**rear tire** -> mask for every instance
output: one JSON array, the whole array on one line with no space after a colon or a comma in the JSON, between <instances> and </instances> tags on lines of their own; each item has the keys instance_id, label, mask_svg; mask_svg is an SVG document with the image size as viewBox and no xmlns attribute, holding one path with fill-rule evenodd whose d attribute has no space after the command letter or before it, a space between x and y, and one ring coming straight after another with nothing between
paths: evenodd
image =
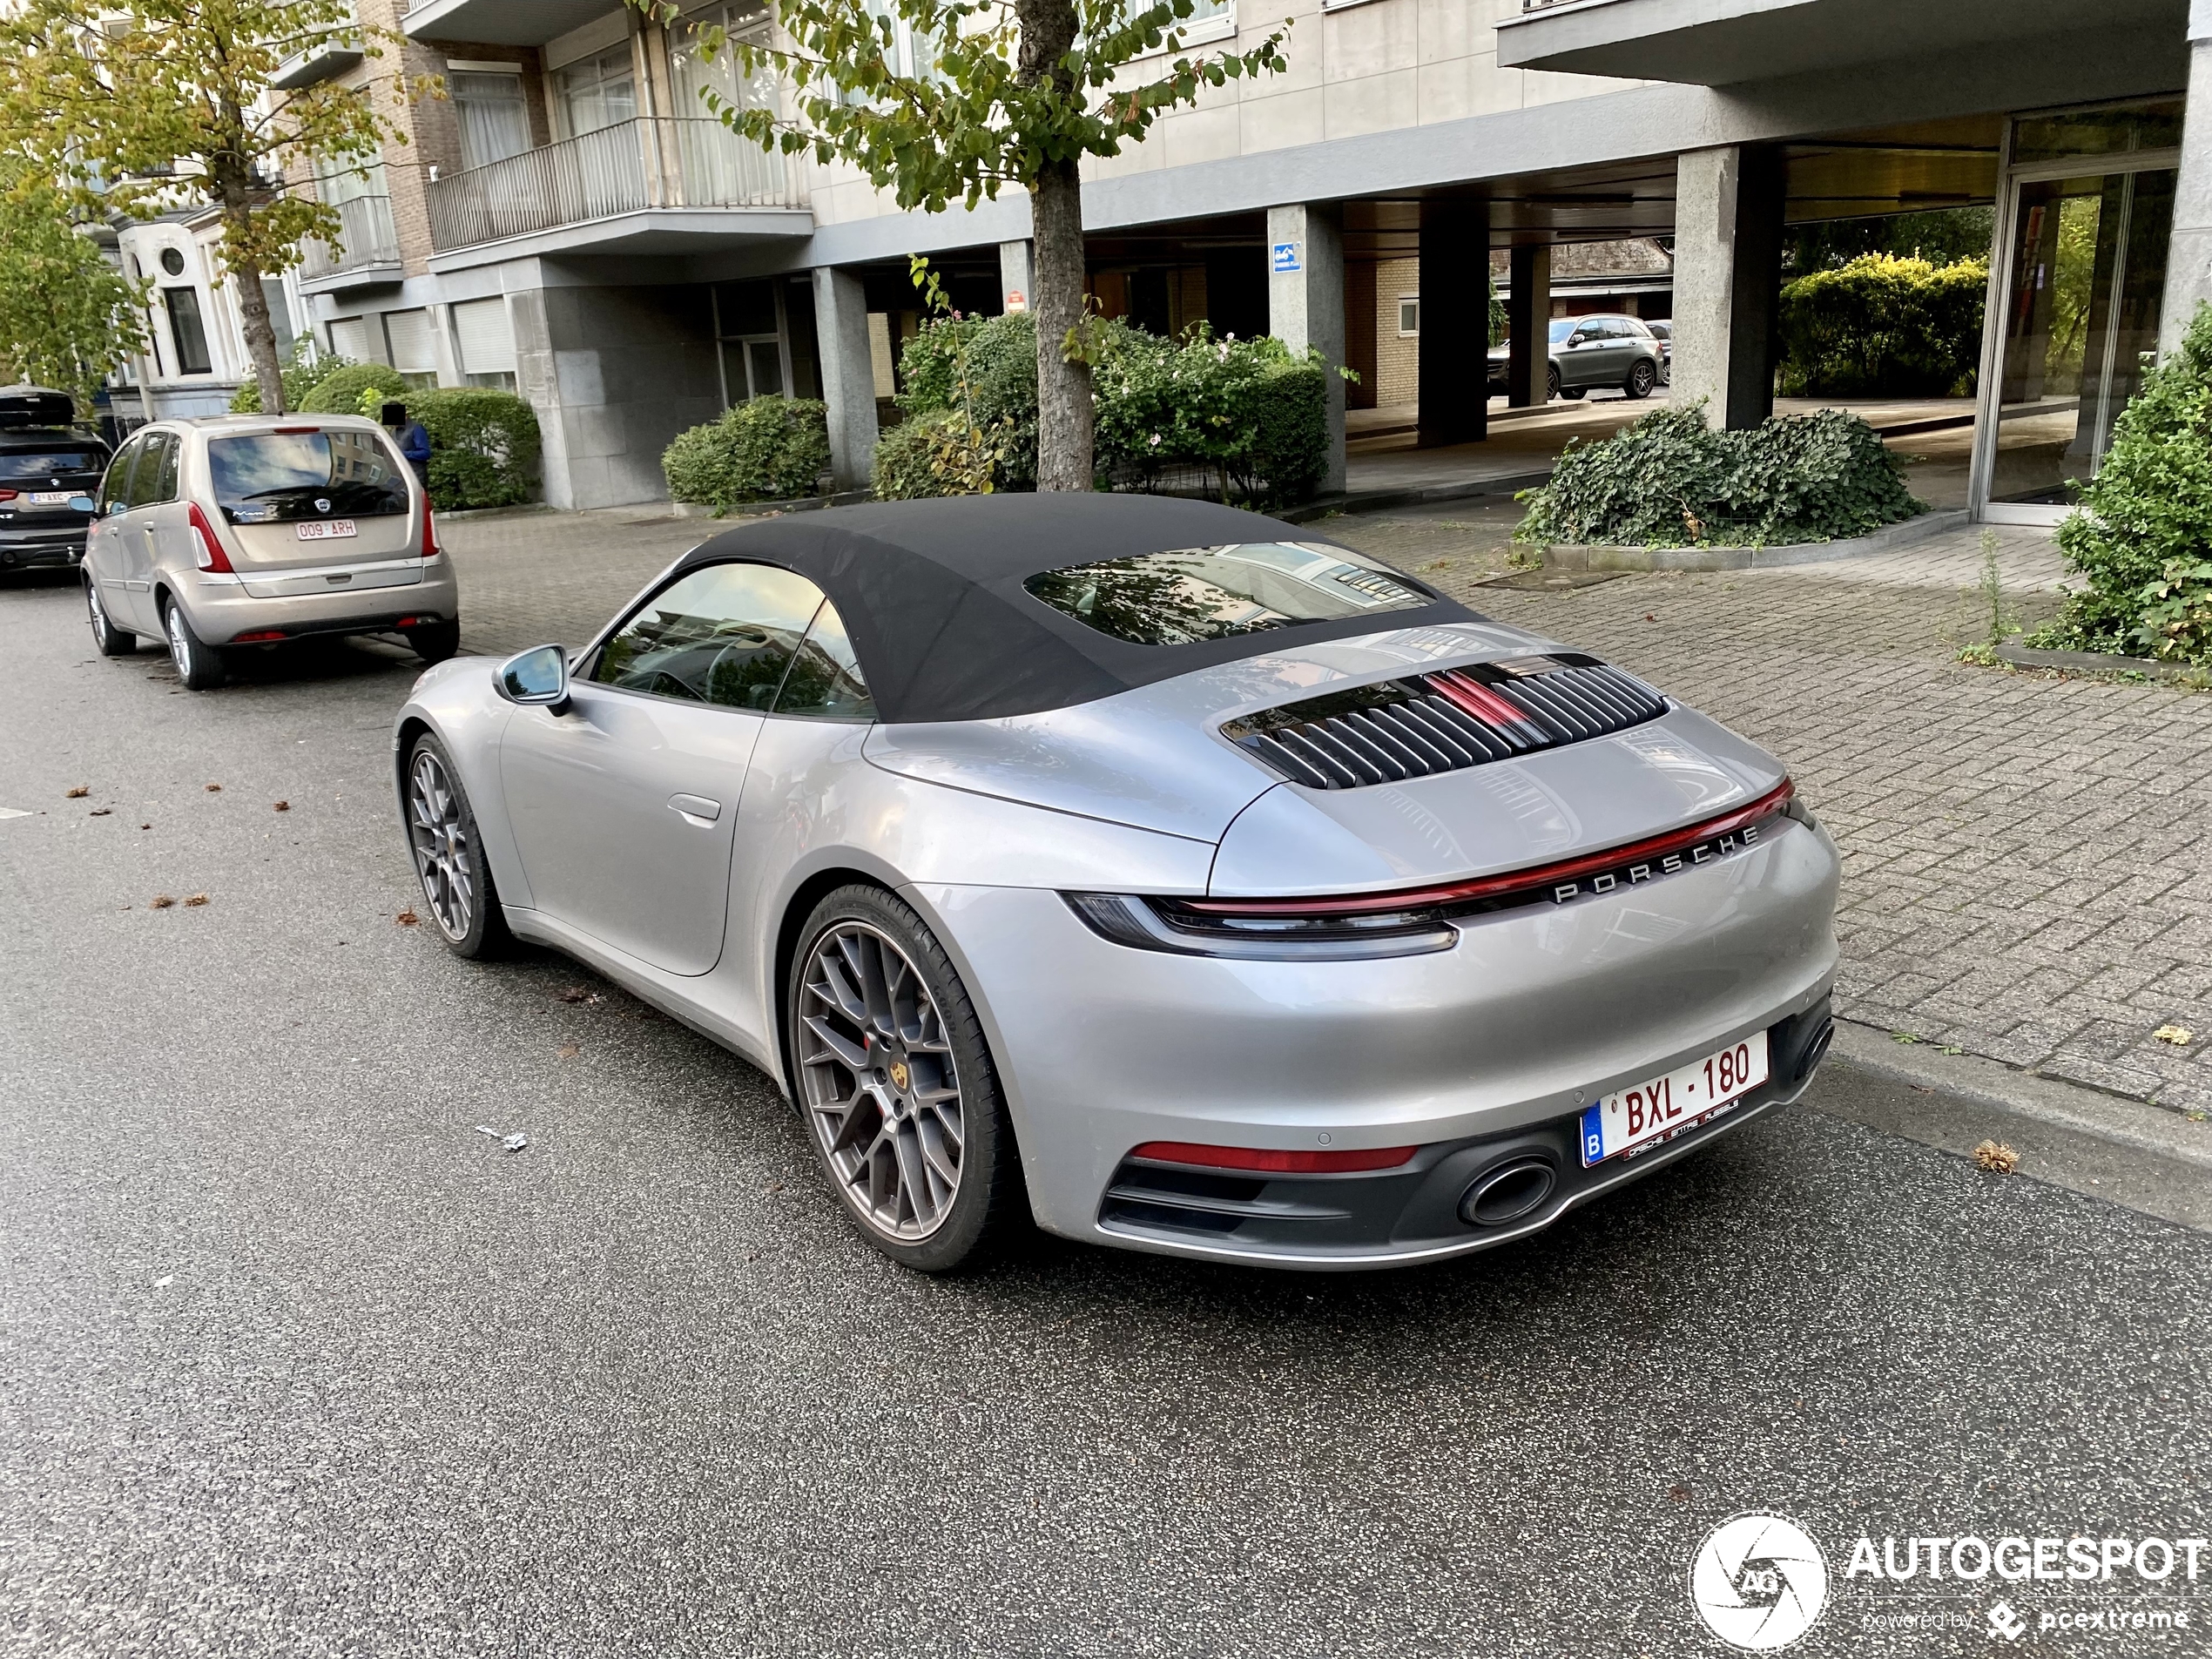
<instances>
[{"instance_id":1,"label":"rear tire","mask_svg":"<svg viewBox=\"0 0 2212 1659\"><path fill-rule=\"evenodd\" d=\"M449 659L458 652L460 644L460 627L457 619L407 631L405 636L410 647L425 664L433 664Z\"/></svg>"},{"instance_id":2,"label":"rear tire","mask_svg":"<svg viewBox=\"0 0 2212 1659\"><path fill-rule=\"evenodd\" d=\"M403 798L404 823L418 880L439 934L454 954L470 960L493 959L507 954L513 943L483 853L481 833L449 753L438 738L426 733L417 738L408 752Z\"/></svg>"},{"instance_id":3,"label":"rear tire","mask_svg":"<svg viewBox=\"0 0 2212 1659\"><path fill-rule=\"evenodd\" d=\"M1632 400L1642 400L1649 396L1658 382L1658 370L1649 359L1640 359L1632 365L1622 389L1626 396Z\"/></svg>"},{"instance_id":4,"label":"rear tire","mask_svg":"<svg viewBox=\"0 0 2212 1659\"><path fill-rule=\"evenodd\" d=\"M98 649L101 655L112 658L132 655L138 650L138 640L135 634L120 629L113 622L98 594L96 580L87 573L84 580L90 626Z\"/></svg>"},{"instance_id":5,"label":"rear tire","mask_svg":"<svg viewBox=\"0 0 2212 1659\"><path fill-rule=\"evenodd\" d=\"M219 688L228 679L228 666L221 653L203 643L194 632L181 605L171 597L163 603L163 622L171 657L180 680L188 690L199 691Z\"/></svg>"},{"instance_id":6,"label":"rear tire","mask_svg":"<svg viewBox=\"0 0 2212 1659\"><path fill-rule=\"evenodd\" d=\"M932 1274L973 1269L997 1255L1028 1210L1018 1148L980 1021L953 963L920 915L888 891L858 884L833 891L809 914L785 991L792 1084L819 1163L853 1224L878 1251L910 1269Z\"/></svg>"},{"instance_id":7,"label":"rear tire","mask_svg":"<svg viewBox=\"0 0 2212 1659\"><path fill-rule=\"evenodd\" d=\"M1558 368L1554 363L1548 370L1547 396L1548 401L1558 399L1561 395L1561 375Z\"/></svg>"}]
</instances>

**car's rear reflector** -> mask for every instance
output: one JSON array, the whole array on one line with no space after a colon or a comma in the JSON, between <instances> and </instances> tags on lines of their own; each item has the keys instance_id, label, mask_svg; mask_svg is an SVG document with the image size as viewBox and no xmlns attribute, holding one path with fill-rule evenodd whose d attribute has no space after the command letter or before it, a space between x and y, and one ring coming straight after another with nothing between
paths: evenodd
<instances>
[{"instance_id":1,"label":"car's rear reflector","mask_svg":"<svg viewBox=\"0 0 2212 1659\"><path fill-rule=\"evenodd\" d=\"M234 636L231 643L235 644L265 643L282 640L287 637L284 631L280 630L265 630L243 633Z\"/></svg>"},{"instance_id":2,"label":"car's rear reflector","mask_svg":"<svg viewBox=\"0 0 2212 1659\"><path fill-rule=\"evenodd\" d=\"M1418 1150L1415 1146L1340 1150L1290 1150L1166 1142L1140 1143L1129 1154L1130 1157L1159 1163L1278 1174L1317 1174L1353 1172L1399 1167L1411 1160Z\"/></svg>"}]
</instances>

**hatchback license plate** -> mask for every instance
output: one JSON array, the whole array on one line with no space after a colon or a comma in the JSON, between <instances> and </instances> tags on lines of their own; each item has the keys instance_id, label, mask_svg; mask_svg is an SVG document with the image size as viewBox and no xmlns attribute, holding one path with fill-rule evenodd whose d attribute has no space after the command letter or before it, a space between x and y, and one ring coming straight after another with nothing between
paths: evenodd
<instances>
[{"instance_id":1,"label":"hatchback license plate","mask_svg":"<svg viewBox=\"0 0 2212 1659\"><path fill-rule=\"evenodd\" d=\"M1668 1141L1718 1115L1769 1078L1768 1035L1761 1030L1703 1059L1661 1076L1607 1096L1584 1111L1581 1122L1581 1161L1584 1166Z\"/></svg>"},{"instance_id":2,"label":"hatchback license plate","mask_svg":"<svg viewBox=\"0 0 2212 1659\"><path fill-rule=\"evenodd\" d=\"M357 525L351 519L333 519L320 521L301 521L296 523L297 538L302 542L333 538L353 537L357 536Z\"/></svg>"},{"instance_id":3,"label":"hatchback license plate","mask_svg":"<svg viewBox=\"0 0 2212 1659\"><path fill-rule=\"evenodd\" d=\"M37 491L26 493L24 498L27 504L44 506L66 505L75 498L74 492L65 491Z\"/></svg>"}]
</instances>

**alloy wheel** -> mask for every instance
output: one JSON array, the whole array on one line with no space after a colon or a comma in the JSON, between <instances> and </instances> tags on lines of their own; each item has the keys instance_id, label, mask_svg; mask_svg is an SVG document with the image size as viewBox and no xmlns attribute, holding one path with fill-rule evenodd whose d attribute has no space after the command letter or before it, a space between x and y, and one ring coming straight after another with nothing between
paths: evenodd
<instances>
[{"instance_id":1,"label":"alloy wheel","mask_svg":"<svg viewBox=\"0 0 2212 1659\"><path fill-rule=\"evenodd\" d=\"M112 634L98 593L97 583L89 579L85 584L90 623L97 641L105 645Z\"/></svg>"},{"instance_id":2,"label":"alloy wheel","mask_svg":"<svg viewBox=\"0 0 2212 1659\"><path fill-rule=\"evenodd\" d=\"M449 938L459 941L468 935L474 913L475 890L469 857L469 826L459 793L437 756L426 749L416 753L409 775L408 829L425 897L439 926Z\"/></svg>"},{"instance_id":3,"label":"alloy wheel","mask_svg":"<svg viewBox=\"0 0 2212 1659\"><path fill-rule=\"evenodd\" d=\"M180 607L172 604L167 607L164 619L173 665L180 677L189 678L192 673L192 643L185 631Z\"/></svg>"},{"instance_id":4,"label":"alloy wheel","mask_svg":"<svg viewBox=\"0 0 2212 1659\"><path fill-rule=\"evenodd\" d=\"M799 1065L806 1108L830 1166L854 1209L878 1233L901 1242L927 1238L943 1224L960 1190L965 1131L958 1073L939 1006L919 970L896 941L865 922L836 921L817 939L804 968L799 995Z\"/></svg>"}]
</instances>

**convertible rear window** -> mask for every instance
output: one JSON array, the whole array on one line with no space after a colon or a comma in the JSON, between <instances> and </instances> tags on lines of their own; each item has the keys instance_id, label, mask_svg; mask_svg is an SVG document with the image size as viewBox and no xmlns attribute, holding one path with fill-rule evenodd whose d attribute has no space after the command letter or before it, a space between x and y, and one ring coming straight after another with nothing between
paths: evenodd
<instances>
[{"instance_id":1,"label":"convertible rear window","mask_svg":"<svg viewBox=\"0 0 2212 1659\"><path fill-rule=\"evenodd\" d=\"M1214 640L1303 624L1421 608L1436 603L1435 597L1385 568L1343 549L1315 543L1269 543L1219 546L1130 556L1043 572L1026 579L1026 590L1045 604L1109 637L1139 644L1164 645Z\"/></svg>"},{"instance_id":2,"label":"convertible rear window","mask_svg":"<svg viewBox=\"0 0 2212 1659\"><path fill-rule=\"evenodd\" d=\"M57 475L98 471L105 463L105 458L85 450L19 453L0 453L0 483L15 483L48 478Z\"/></svg>"},{"instance_id":3,"label":"convertible rear window","mask_svg":"<svg viewBox=\"0 0 2212 1659\"><path fill-rule=\"evenodd\" d=\"M403 515L410 510L409 471L378 434L359 430L337 430L299 433L268 433L211 439L208 445L210 475L216 501L232 524L253 524L334 516L357 517Z\"/></svg>"}]
</instances>

